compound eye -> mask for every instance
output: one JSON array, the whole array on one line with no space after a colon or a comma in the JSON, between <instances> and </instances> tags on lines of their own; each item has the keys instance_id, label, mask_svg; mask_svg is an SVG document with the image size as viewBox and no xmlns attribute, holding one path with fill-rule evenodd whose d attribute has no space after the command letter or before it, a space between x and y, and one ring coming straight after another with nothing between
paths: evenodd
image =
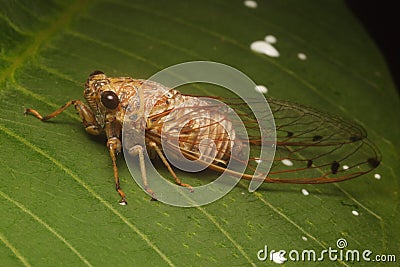
<instances>
[{"instance_id":1,"label":"compound eye","mask_svg":"<svg viewBox=\"0 0 400 267\"><path fill-rule=\"evenodd\" d=\"M93 71L89 76L89 77L101 74L104 74L104 72L97 70Z\"/></svg>"},{"instance_id":2,"label":"compound eye","mask_svg":"<svg viewBox=\"0 0 400 267\"><path fill-rule=\"evenodd\" d=\"M119 104L119 99L117 95L112 91L104 91L101 95L101 101L102 103L106 108L113 109L117 108Z\"/></svg>"}]
</instances>

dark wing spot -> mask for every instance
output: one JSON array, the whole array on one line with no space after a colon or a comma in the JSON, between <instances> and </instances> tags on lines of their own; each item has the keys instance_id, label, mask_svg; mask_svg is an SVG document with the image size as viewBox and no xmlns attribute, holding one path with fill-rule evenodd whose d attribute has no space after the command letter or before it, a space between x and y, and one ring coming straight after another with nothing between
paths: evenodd
<instances>
[{"instance_id":1,"label":"dark wing spot","mask_svg":"<svg viewBox=\"0 0 400 267\"><path fill-rule=\"evenodd\" d=\"M380 161L378 159L374 158L369 158L367 161L370 166L374 168L378 167L380 165Z\"/></svg>"},{"instance_id":2,"label":"dark wing spot","mask_svg":"<svg viewBox=\"0 0 400 267\"><path fill-rule=\"evenodd\" d=\"M355 142L363 139L361 138L363 137L357 136L352 136L348 139L352 142Z\"/></svg>"},{"instance_id":3,"label":"dark wing spot","mask_svg":"<svg viewBox=\"0 0 400 267\"><path fill-rule=\"evenodd\" d=\"M319 141L319 140L323 139L323 137L319 135L315 135L312 140L313 141Z\"/></svg>"},{"instance_id":4,"label":"dark wing spot","mask_svg":"<svg viewBox=\"0 0 400 267\"><path fill-rule=\"evenodd\" d=\"M331 164L331 168L332 174L336 174L339 168L340 164L336 161L335 161Z\"/></svg>"},{"instance_id":5,"label":"dark wing spot","mask_svg":"<svg viewBox=\"0 0 400 267\"><path fill-rule=\"evenodd\" d=\"M308 160L307 163L307 168L310 168L312 166L313 162L312 160Z\"/></svg>"}]
</instances>

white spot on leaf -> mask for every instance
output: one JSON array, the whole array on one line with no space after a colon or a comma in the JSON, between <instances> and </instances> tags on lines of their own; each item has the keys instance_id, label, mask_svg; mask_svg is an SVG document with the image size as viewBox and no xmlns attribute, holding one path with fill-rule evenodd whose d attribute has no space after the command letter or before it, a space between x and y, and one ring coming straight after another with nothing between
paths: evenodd
<instances>
[{"instance_id":1,"label":"white spot on leaf","mask_svg":"<svg viewBox=\"0 0 400 267\"><path fill-rule=\"evenodd\" d=\"M263 93L267 93L268 91L267 87L263 85L256 85L255 90L258 92Z\"/></svg>"},{"instance_id":2,"label":"white spot on leaf","mask_svg":"<svg viewBox=\"0 0 400 267\"><path fill-rule=\"evenodd\" d=\"M279 57L280 54L279 53L277 49L269 43L268 43L264 41L254 41L250 46L251 50L252 50L259 53L267 55L271 57Z\"/></svg>"},{"instance_id":3,"label":"white spot on leaf","mask_svg":"<svg viewBox=\"0 0 400 267\"><path fill-rule=\"evenodd\" d=\"M250 0L246 0L245 2L244 0L244 4L246 7L253 8L257 8L258 5L256 1Z\"/></svg>"},{"instance_id":4,"label":"white spot on leaf","mask_svg":"<svg viewBox=\"0 0 400 267\"><path fill-rule=\"evenodd\" d=\"M273 44L277 42L277 38L275 36L271 35L267 35L264 39L267 43Z\"/></svg>"},{"instance_id":5,"label":"white spot on leaf","mask_svg":"<svg viewBox=\"0 0 400 267\"><path fill-rule=\"evenodd\" d=\"M272 258L273 262L278 263L276 264L281 264L285 262L287 259L284 257L285 251L281 250L279 251L278 251L272 254Z\"/></svg>"},{"instance_id":6,"label":"white spot on leaf","mask_svg":"<svg viewBox=\"0 0 400 267\"><path fill-rule=\"evenodd\" d=\"M303 53L298 53L298 55L297 55L300 60L306 60L307 58L307 56Z\"/></svg>"}]
</instances>

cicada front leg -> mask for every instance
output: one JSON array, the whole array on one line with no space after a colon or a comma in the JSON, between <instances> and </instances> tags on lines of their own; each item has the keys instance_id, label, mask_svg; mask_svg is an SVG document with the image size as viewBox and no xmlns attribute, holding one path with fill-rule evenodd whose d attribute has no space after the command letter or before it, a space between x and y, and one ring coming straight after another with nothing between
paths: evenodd
<instances>
[{"instance_id":1,"label":"cicada front leg","mask_svg":"<svg viewBox=\"0 0 400 267\"><path fill-rule=\"evenodd\" d=\"M32 114L37 118L44 122L50 119L55 117L61 113L70 106L73 105L79 114L86 131L90 134L94 135L98 135L102 132L102 128L97 122L93 113L82 101L78 100L71 100L52 113L48 115L43 117L39 112L33 109L29 108L24 111L24 114Z\"/></svg>"},{"instance_id":2,"label":"cicada front leg","mask_svg":"<svg viewBox=\"0 0 400 267\"><path fill-rule=\"evenodd\" d=\"M32 114L37 118L44 122L50 119L55 117L61 113L70 106L73 105L79 114L81 118L86 131L90 134L94 135L98 135L103 131L102 127L98 124L92 111L84 104L79 100L71 100L58 109L52 113L48 115L43 117L39 112L33 109L26 109L24 114ZM116 154L121 151L121 142L117 137L119 134L119 128L111 123L106 124L106 131L108 139L107 144L110 154L112 161L115 180L116 189L119 194L121 198L120 203L122 206L127 204L124 193L121 189L119 184L118 171L116 163Z\"/></svg>"},{"instance_id":3,"label":"cicada front leg","mask_svg":"<svg viewBox=\"0 0 400 267\"><path fill-rule=\"evenodd\" d=\"M127 200L126 202L125 194L122 190L120 186L119 178L118 169L116 162L116 156L121 152L122 146L120 139L121 129L122 127L120 123L116 121L115 116L110 114L106 116L105 131L107 138L107 147L109 150L110 156L112 160L114 179L115 177L115 187L117 191L121 198L119 202L120 205L127 205Z\"/></svg>"},{"instance_id":4,"label":"cicada front leg","mask_svg":"<svg viewBox=\"0 0 400 267\"><path fill-rule=\"evenodd\" d=\"M121 198L119 202L122 205L126 205L127 203L125 196L125 194L120 187L119 179L118 170L116 163L116 156L121 150L121 144L120 140L116 137L110 137L112 138L108 138L107 145L107 146L109 150L111 159L112 159L113 169L113 175L114 173L116 191L118 192Z\"/></svg>"}]
</instances>

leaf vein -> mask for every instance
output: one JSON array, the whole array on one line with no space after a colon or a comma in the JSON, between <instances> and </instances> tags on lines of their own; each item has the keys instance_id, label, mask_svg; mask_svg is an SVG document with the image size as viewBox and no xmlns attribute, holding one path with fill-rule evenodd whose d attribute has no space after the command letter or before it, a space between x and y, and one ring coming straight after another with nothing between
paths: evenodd
<instances>
[{"instance_id":1,"label":"leaf vein","mask_svg":"<svg viewBox=\"0 0 400 267\"><path fill-rule=\"evenodd\" d=\"M18 250L18 249L14 247L10 241L0 232L0 241L2 241L12 252L22 263L25 266L31 266L27 260L25 258ZM0 190L0 194L2 193Z\"/></svg>"},{"instance_id":2,"label":"leaf vein","mask_svg":"<svg viewBox=\"0 0 400 267\"><path fill-rule=\"evenodd\" d=\"M2 191L0 191L0 196L7 200L16 206L24 212L30 216L41 225L54 235L61 241L74 253L88 266L92 266L88 260L82 255L77 251L78 250L71 245L64 237L48 224L44 221L22 204L13 199ZM1 240L1 236L0 234L0 238Z\"/></svg>"},{"instance_id":3,"label":"leaf vein","mask_svg":"<svg viewBox=\"0 0 400 267\"><path fill-rule=\"evenodd\" d=\"M27 140L20 136L14 133L10 130L0 125L0 129L8 135L12 137L26 146L44 157L48 160L53 164L62 170L70 176L79 184L89 192L93 196L98 200L113 213L118 217L132 230L143 239L148 246L152 249L170 266L174 266L171 260L154 244L152 242L146 234L141 231L119 212L109 203L100 196L80 178L73 172L56 159L49 155L44 151L34 145ZM22 209L36 219L41 221L38 217L26 209ZM9 200L18 206L19 203L9 198ZM0 195L8 199L6 195L0 191ZM60 240L65 240L66 244L69 243L60 235ZM59 234L53 230L51 231L58 236ZM47 228L48 225L42 221L44 223L43 225ZM74 247L68 246L72 249ZM48 229L52 229L50 226ZM20 208L23 207L21 204Z\"/></svg>"}]
</instances>

